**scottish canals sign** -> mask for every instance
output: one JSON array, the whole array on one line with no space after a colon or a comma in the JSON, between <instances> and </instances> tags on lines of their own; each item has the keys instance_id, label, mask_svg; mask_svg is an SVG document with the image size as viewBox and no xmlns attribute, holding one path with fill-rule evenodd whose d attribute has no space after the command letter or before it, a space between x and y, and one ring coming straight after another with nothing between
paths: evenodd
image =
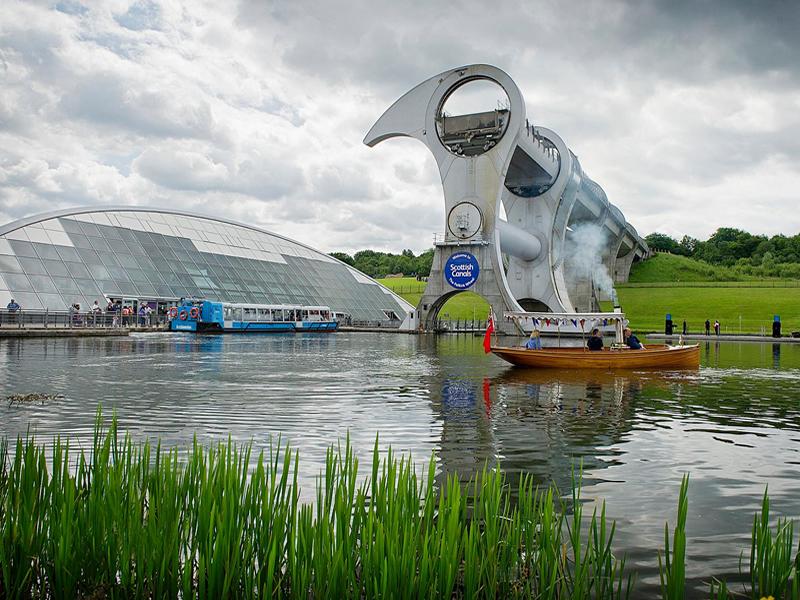
<instances>
[{"instance_id":1,"label":"scottish canals sign","mask_svg":"<svg viewBox=\"0 0 800 600\"><path fill-rule=\"evenodd\" d=\"M450 256L445 265L445 279L452 287L461 290L471 287L477 280L480 271L477 259L471 253L457 253Z\"/></svg>"}]
</instances>

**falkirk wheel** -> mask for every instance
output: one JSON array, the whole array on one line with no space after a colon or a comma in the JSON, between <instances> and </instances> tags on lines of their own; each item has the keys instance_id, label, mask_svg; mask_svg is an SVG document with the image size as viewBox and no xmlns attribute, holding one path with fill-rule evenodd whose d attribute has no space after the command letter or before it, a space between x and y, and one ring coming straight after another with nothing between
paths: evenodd
<instances>
[{"instance_id":1,"label":"falkirk wheel","mask_svg":"<svg viewBox=\"0 0 800 600\"><path fill-rule=\"evenodd\" d=\"M422 82L397 100L376 122L363 140L370 148L387 139L400 136L416 138L428 147L437 163L444 191L444 234L435 244L433 263L427 286L414 315L403 325L430 330L443 304L455 294L469 290L487 299L496 315L556 313L563 315L598 312L600 300L611 299L613 281L626 282L633 262L648 257L649 248L617 208L609 203L601 187L585 175L578 160L557 133L529 122L523 97L515 82L502 70L489 65L477 64L449 70ZM508 100L493 110L449 115L444 105L461 86L480 81L490 82L501 88ZM506 333L518 333L526 320L499 318L496 327Z\"/></svg>"}]
</instances>

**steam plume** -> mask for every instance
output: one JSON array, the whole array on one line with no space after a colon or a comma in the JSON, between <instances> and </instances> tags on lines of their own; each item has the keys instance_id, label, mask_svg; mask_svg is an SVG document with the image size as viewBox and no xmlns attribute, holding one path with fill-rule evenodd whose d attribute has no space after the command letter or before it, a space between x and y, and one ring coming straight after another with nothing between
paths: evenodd
<instances>
[{"instance_id":1,"label":"steam plume","mask_svg":"<svg viewBox=\"0 0 800 600\"><path fill-rule=\"evenodd\" d=\"M578 276L591 278L596 289L606 298L611 298L613 293L613 282L603 262L603 251L607 248L608 240L603 227L593 223L582 223L570 228L572 232L568 235L565 245L565 257Z\"/></svg>"}]
</instances>

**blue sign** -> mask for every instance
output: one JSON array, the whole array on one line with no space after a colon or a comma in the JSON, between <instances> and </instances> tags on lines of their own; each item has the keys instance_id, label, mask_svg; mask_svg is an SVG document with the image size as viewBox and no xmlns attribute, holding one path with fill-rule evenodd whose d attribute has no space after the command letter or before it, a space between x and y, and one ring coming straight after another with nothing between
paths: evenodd
<instances>
[{"instance_id":1,"label":"blue sign","mask_svg":"<svg viewBox=\"0 0 800 600\"><path fill-rule=\"evenodd\" d=\"M480 271L477 259L470 253L463 252L454 254L450 256L445 265L445 279L452 287L461 290L471 287L477 280Z\"/></svg>"}]
</instances>

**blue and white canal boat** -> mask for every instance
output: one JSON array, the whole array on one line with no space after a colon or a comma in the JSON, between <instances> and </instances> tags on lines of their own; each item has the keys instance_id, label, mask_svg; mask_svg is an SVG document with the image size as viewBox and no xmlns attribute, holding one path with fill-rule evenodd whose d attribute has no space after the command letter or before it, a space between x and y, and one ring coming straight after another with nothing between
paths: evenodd
<instances>
[{"instance_id":1,"label":"blue and white canal boat","mask_svg":"<svg viewBox=\"0 0 800 600\"><path fill-rule=\"evenodd\" d=\"M170 310L170 327L172 331L187 331L203 333L220 333L224 332L245 333L299 332L333 332L339 327L329 307L321 306L234 304L206 301L186 301Z\"/></svg>"}]
</instances>

